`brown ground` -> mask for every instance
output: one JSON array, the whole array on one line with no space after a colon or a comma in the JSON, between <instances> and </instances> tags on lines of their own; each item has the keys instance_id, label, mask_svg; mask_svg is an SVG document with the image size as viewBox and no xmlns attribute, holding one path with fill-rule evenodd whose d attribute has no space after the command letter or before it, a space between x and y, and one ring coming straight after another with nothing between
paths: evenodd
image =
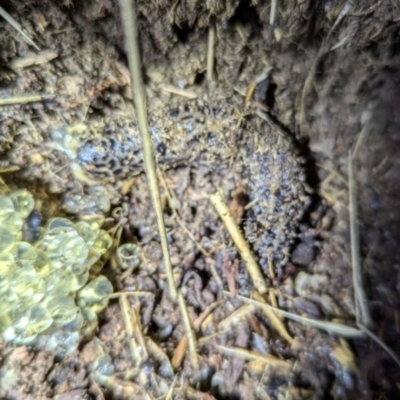
<instances>
[{"instance_id":1,"label":"brown ground","mask_svg":"<svg viewBox=\"0 0 400 400\"><path fill-rule=\"evenodd\" d=\"M399 97L400 83L399 57L400 7L394 0L362 1L356 6L341 0L280 1L274 26L269 25L270 1L173 1L139 2L140 37L150 110L176 100L159 89L161 84L181 85L202 95L206 89L207 27L216 21L216 85L221 97L242 98L233 87L245 92L267 65L272 67L269 78L257 87L253 98L267 109L276 129L283 129L306 160L307 182L312 190L312 201L302 221L290 261L283 267L275 266L275 278L265 269L270 283L276 290L279 307L301 315L356 326L352 278L348 202L348 151L356 145L364 122L369 133L361 145L355 164L358 187L363 278L373 322L370 329L399 355L399 245L398 202L400 167L396 157L400 143ZM185 331L178 306L169 299L158 236L145 178L142 174L122 187L107 185L115 210L107 222L111 229L118 221L123 225L122 241L135 240L141 245L147 263L131 275L107 263L101 272L109 276L116 291L151 292L141 296L128 296L128 304L112 299L102 318L95 338L86 338L77 352L63 359L43 351L0 344L0 399L168 398L183 399L236 399L371 398L390 399L399 397L400 367L370 338L347 340L295 322L284 322L295 342L291 344L275 331L263 313L250 311L216 335L218 324L245 304L237 299L224 297L210 269L213 265L223 279L224 289L247 296L254 290L237 252L206 196L219 187L241 218L245 230L252 216L240 201L243 188L230 167L210 168L199 163L168 169L163 173L162 196L171 248L171 261L181 279L181 286L192 321L204 312L210 314L197 333L199 368L194 367L189 354L172 371L170 362ZM1 20L0 56L1 98L27 93L47 93L55 96L45 101L0 108L1 122L0 145L3 171L13 165L21 168L16 172L4 172L1 176L10 187L28 187L47 205L41 210L45 217L64 213L59 209L64 194L80 190L80 184L71 176L68 158L46 145L53 131L62 124L60 114L70 126L82 120L93 126L128 115L132 110L123 33L115 1L8 1L1 4L31 35L42 51L36 66L37 52L25 43L8 23ZM241 348L276 357L270 362L245 360L243 356L224 354L219 345ZM101 356L110 355L114 373L100 377L93 363ZM129 327L136 342L144 337L148 357L133 355L129 347ZM238 115L245 119L255 111L254 103L246 109L239 103ZM190 240L179 219L196 240Z\"/></svg>"}]
</instances>

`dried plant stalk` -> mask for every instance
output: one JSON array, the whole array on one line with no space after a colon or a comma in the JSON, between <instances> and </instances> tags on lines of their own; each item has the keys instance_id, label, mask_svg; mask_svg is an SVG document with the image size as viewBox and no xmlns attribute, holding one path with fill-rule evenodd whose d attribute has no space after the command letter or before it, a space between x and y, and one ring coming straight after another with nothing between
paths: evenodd
<instances>
[{"instance_id":1,"label":"dried plant stalk","mask_svg":"<svg viewBox=\"0 0 400 400\"><path fill-rule=\"evenodd\" d=\"M257 305L260 309L265 310L271 310L283 316L284 317L303 324L309 326L324 330L332 334L336 334L343 337L352 338L360 338L365 336L365 331L349 326L340 323L327 321L322 321L310 318L303 317L299 315L286 311L274 307L240 295L235 296L239 298L246 302ZM224 290L224 294L231 297L230 293Z\"/></svg>"},{"instance_id":2,"label":"dried plant stalk","mask_svg":"<svg viewBox=\"0 0 400 400\"><path fill-rule=\"evenodd\" d=\"M220 193L218 192L210 196L210 199L224 223L226 228L231 236L234 242L237 247L256 288L259 293L263 294L267 293L268 289L264 276L263 276L259 266L253 257L249 248L240 230L230 212Z\"/></svg>"},{"instance_id":3,"label":"dried plant stalk","mask_svg":"<svg viewBox=\"0 0 400 400\"><path fill-rule=\"evenodd\" d=\"M349 183L349 201L350 223L351 253L353 282L355 299L356 306L356 310L359 310L360 315L357 315L357 322L369 327L372 321L363 285L362 276L362 272L360 256L360 245L359 241L358 218L357 193L356 182L353 161L352 152L349 150L348 161Z\"/></svg>"},{"instance_id":4,"label":"dried plant stalk","mask_svg":"<svg viewBox=\"0 0 400 400\"><path fill-rule=\"evenodd\" d=\"M49 98L55 97L54 96L50 94L40 93L27 93L29 94L24 94L12 96L5 98L0 98L0 106L3 106L19 104L24 104L34 102L38 102L44 100L51 99Z\"/></svg>"},{"instance_id":5,"label":"dried plant stalk","mask_svg":"<svg viewBox=\"0 0 400 400\"><path fill-rule=\"evenodd\" d=\"M290 362L282 360L274 356L267 354L258 353L254 351L248 350L243 348L218 345L217 344L216 348L228 356L238 357L250 361L258 361L274 366L287 368L289 371L292 367L292 364Z\"/></svg>"},{"instance_id":6,"label":"dried plant stalk","mask_svg":"<svg viewBox=\"0 0 400 400\"><path fill-rule=\"evenodd\" d=\"M141 62L138 39L138 32L136 14L129 0L120 0L121 13L124 30L127 41L128 55L128 60L132 82L132 87L140 133L142 138L145 169L148 178L151 196L153 201L153 205L156 213L167 276L171 298L176 299L177 293L171 264L168 244L160 196L160 192L157 180L155 162L152 149L152 142L148 128L144 89L141 67Z\"/></svg>"},{"instance_id":7,"label":"dried plant stalk","mask_svg":"<svg viewBox=\"0 0 400 400\"><path fill-rule=\"evenodd\" d=\"M197 349L197 345L195 337L189 316L187 312L186 305L182 294L180 292L178 295L178 301L186 332L188 342L189 350L191 356L192 362L194 367L198 369L199 367L198 357L196 347Z\"/></svg>"},{"instance_id":8,"label":"dried plant stalk","mask_svg":"<svg viewBox=\"0 0 400 400\"><path fill-rule=\"evenodd\" d=\"M208 34L208 39L207 60L207 80L209 81L213 81L214 79L215 57L215 47L216 31L215 24L211 23L209 27Z\"/></svg>"},{"instance_id":9,"label":"dried plant stalk","mask_svg":"<svg viewBox=\"0 0 400 400\"><path fill-rule=\"evenodd\" d=\"M180 366L184 357L188 343L188 338L186 333L180 341L178 345L175 349L174 354L171 361L172 366L176 371ZM206 307L206 308L196 319L192 324L193 328L195 332L199 331L200 327L203 322L212 312L217 307L222 304L222 301L218 301L213 303Z\"/></svg>"},{"instance_id":10,"label":"dried plant stalk","mask_svg":"<svg viewBox=\"0 0 400 400\"><path fill-rule=\"evenodd\" d=\"M277 10L278 4L278 0L272 0L271 4L270 15L270 19L269 21L270 25L274 25L276 17Z\"/></svg>"},{"instance_id":11,"label":"dried plant stalk","mask_svg":"<svg viewBox=\"0 0 400 400\"><path fill-rule=\"evenodd\" d=\"M278 315L271 310L266 308L265 307L262 311L276 331L286 340L290 343L292 343L294 339L292 337L288 332L286 328ZM255 300L260 301L258 302L266 304L265 300L264 299L259 293L255 292L254 292L253 296Z\"/></svg>"},{"instance_id":12,"label":"dried plant stalk","mask_svg":"<svg viewBox=\"0 0 400 400\"><path fill-rule=\"evenodd\" d=\"M194 99L198 97L197 93L191 90L187 89L180 88L172 85L166 84L160 84L160 89L166 92L175 94L184 97L191 99Z\"/></svg>"},{"instance_id":13,"label":"dried plant stalk","mask_svg":"<svg viewBox=\"0 0 400 400\"><path fill-rule=\"evenodd\" d=\"M29 34L28 34L16 20L1 7L0 8L0 15L11 25L19 32L25 41L39 51L40 49L33 41Z\"/></svg>"},{"instance_id":14,"label":"dried plant stalk","mask_svg":"<svg viewBox=\"0 0 400 400\"><path fill-rule=\"evenodd\" d=\"M128 302L126 296L122 295L119 298L119 302L126 332L130 349L131 357L134 365L137 366L142 362L142 355L139 347L134 337L134 330L130 313L130 307Z\"/></svg>"},{"instance_id":15,"label":"dried plant stalk","mask_svg":"<svg viewBox=\"0 0 400 400\"><path fill-rule=\"evenodd\" d=\"M256 310L255 306L251 304L247 304L247 305L241 307L235 311L226 318L219 322L218 326L218 330L226 330L233 327L233 326L237 325L248 318L248 316L253 314Z\"/></svg>"}]
</instances>

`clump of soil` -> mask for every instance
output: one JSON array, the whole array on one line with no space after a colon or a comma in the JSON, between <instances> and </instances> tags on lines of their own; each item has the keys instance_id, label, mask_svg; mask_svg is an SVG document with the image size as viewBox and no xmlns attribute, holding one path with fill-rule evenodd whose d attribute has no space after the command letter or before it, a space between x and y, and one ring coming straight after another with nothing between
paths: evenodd
<instances>
[{"instance_id":1,"label":"clump of soil","mask_svg":"<svg viewBox=\"0 0 400 400\"><path fill-rule=\"evenodd\" d=\"M399 6L388 0L352 6L344 1L280 2L272 23L270 1L138 1L140 36L150 120L158 161L163 171L158 173L175 278L179 282L197 343L197 363L185 345L185 328L179 306L170 299L154 213L141 163L135 164L136 170L115 180L115 163L107 157L107 165L86 162L84 170L110 168L113 174L93 174L101 179L89 185L70 166L80 161L54 145L55 134L64 125L84 124L103 138L126 128L137 133L118 6L112 1L60 2L7 1L3 6L30 33L40 52L30 46L2 19L0 98L39 92L44 100L1 107L1 176L10 187L26 187L42 199L44 216L59 215L66 195L94 196L99 185L114 206L104 225L120 235L120 243L133 241L142 248L142 265L136 270L122 271L112 255L101 271L111 278L116 292L130 292L109 302L95 337L84 340L79 351L64 359L42 351L1 344L0 388L1 398L157 398L173 392L173 398L317 398L394 397L398 395L398 365L366 336L353 340L286 320L287 335L277 331L271 316L236 296L254 296L254 285L238 252L207 197L218 189L222 192L253 251L272 290L265 300L282 309L317 320L337 321L354 328L358 310L354 303L348 211L348 151L358 146L358 155L354 162L358 186L363 280L372 317L371 330L398 354L397 341L399 239L397 217L399 123L396 110L399 89L398 26ZM216 27L214 82L206 82L208 27Z\"/></svg>"}]
</instances>

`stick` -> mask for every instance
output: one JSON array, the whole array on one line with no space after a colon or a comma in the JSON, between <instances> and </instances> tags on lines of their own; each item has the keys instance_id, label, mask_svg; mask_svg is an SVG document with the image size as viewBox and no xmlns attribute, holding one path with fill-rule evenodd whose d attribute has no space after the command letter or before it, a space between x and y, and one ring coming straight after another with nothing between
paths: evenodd
<instances>
[{"instance_id":1,"label":"stick","mask_svg":"<svg viewBox=\"0 0 400 400\"><path fill-rule=\"evenodd\" d=\"M278 314L282 315L284 317L303 324L309 326L324 330L330 333L349 338L360 338L365 336L365 332L361 329L356 329L356 328L339 323L327 321L322 321L310 318L303 317L299 315L291 313L275 307L257 301L240 295L236 295L235 297L244 301L251 304L254 304L261 309L268 309L273 311ZM229 297L234 297L228 292L224 290L224 294Z\"/></svg>"},{"instance_id":2,"label":"stick","mask_svg":"<svg viewBox=\"0 0 400 400\"><path fill-rule=\"evenodd\" d=\"M29 94L24 94L12 96L5 98L0 98L0 106L5 106L9 105L22 104L34 102L36 102L49 99L55 96L52 96L54 95L43 93L27 93Z\"/></svg>"},{"instance_id":3,"label":"stick","mask_svg":"<svg viewBox=\"0 0 400 400\"><path fill-rule=\"evenodd\" d=\"M269 20L270 25L274 25L275 20L276 16L276 12L277 8L278 0L272 0L271 4L270 15L270 22Z\"/></svg>"},{"instance_id":4,"label":"stick","mask_svg":"<svg viewBox=\"0 0 400 400\"><path fill-rule=\"evenodd\" d=\"M193 91L187 89L183 89L172 85L164 84L160 84L160 89L166 92L176 94L190 99L194 99L198 97L197 93Z\"/></svg>"},{"instance_id":5,"label":"stick","mask_svg":"<svg viewBox=\"0 0 400 400\"><path fill-rule=\"evenodd\" d=\"M214 76L215 48L215 26L213 22L209 27L208 35L208 39L207 60L207 80L210 81L214 80Z\"/></svg>"},{"instance_id":6,"label":"stick","mask_svg":"<svg viewBox=\"0 0 400 400\"><path fill-rule=\"evenodd\" d=\"M268 289L265 279L257 263L253 257L249 248L233 217L232 216L220 193L218 192L210 196L210 199L224 223L226 228L231 236L232 239L237 247L256 288L259 293L263 294L267 293Z\"/></svg>"},{"instance_id":7,"label":"stick","mask_svg":"<svg viewBox=\"0 0 400 400\"><path fill-rule=\"evenodd\" d=\"M197 369L199 368L199 364L197 352L196 350L197 346L195 335L192 326L189 315L188 315L186 306L185 301L182 294L180 292L178 295L178 301L182 317L183 323L185 327L187 339L188 341L189 351L192 360L193 366Z\"/></svg>"},{"instance_id":8,"label":"stick","mask_svg":"<svg viewBox=\"0 0 400 400\"><path fill-rule=\"evenodd\" d=\"M35 49L39 51L40 49L33 41L29 34L25 32L21 25L9 14L1 7L0 8L0 15L21 34L23 38L28 44L32 45Z\"/></svg>"},{"instance_id":9,"label":"stick","mask_svg":"<svg viewBox=\"0 0 400 400\"><path fill-rule=\"evenodd\" d=\"M150 191L157 219L167 276L171 298L176 300L177 294L171 263L168 244L160 197L160 193L156 173L155 163L152 150L152 143L148 128L144 89L141 68L141 63L138 40L138 32L136 14L129 0L120 0L121 13L124 30L128 46L128 60L132 81L132 88L137 115L139 129L142 139L144 156L145 168L149 183Z\"/></svg>"},{"instance_id":10,"label":"stick","mask_svg":"<svg viewBox=\"0 0 400 400\"><path fill-rule=\"evenodd\" d=\"M357 195L356 181L355 177L352 154L352 150L349 150L348 160L349 178L349 202L350 224L351 248L352 269L354 290L356 309L359 308L360 316L357 315L357 322L367 326L371 325L371 316L369 310L365 293L363 286L360 256L360 245L359 241L358 218Z\"/></svg>"}]
</instances>

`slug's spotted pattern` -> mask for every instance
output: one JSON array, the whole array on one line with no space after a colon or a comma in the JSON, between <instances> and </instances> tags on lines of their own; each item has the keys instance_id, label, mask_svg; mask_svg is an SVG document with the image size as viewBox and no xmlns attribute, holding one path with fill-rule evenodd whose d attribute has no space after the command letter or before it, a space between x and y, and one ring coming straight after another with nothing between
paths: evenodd
<instances>
[{"instance_id":1,"label":"slug's spotted pattern","mask_svg":"<svg viewBox=\"0 0 400 400\"><path fill-rule=\"evenodd\" d=\"M210 171L215 171L223 165L228 165L240 185L245 185L252 205L251 217L246 221L245 230L247 238L260 255L261 263L265 265L269 259L281 264L285 264L297 228L307 203L304 187L305 176L300 158L292 141L285 135L274 130L258 116L252 115L242 116L239 111L242 105L232 99L214 99L210 97L206 101L196 100L191 102L181 98L173 98L167 106L152 107L149 111L149 125L158 164L164 168L168 168L182 164L207 166ZM89 184L114 182L143 172L143 158L139 134L134 121L115 119L94 132L83 124L55 133L54 138L71 159L75 177ZM257 225L258 229L253 229L251 225ZM253 232L262 232L261 236Z\"/></svg>"}]
</instances>

